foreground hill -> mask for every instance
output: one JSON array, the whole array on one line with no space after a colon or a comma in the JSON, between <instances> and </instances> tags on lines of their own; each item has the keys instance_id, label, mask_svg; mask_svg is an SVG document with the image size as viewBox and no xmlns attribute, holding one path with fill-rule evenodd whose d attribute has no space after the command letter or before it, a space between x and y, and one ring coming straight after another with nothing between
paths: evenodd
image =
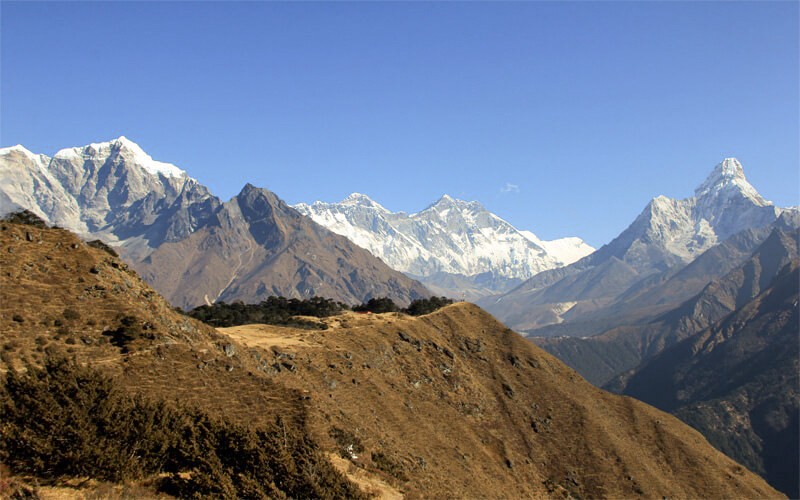
<instances>
[{"instance_id":1,"label":"foreground hill","mask_svg":"<svg viewBox=\"0 0 800 500\"><path fill-rule=\"evenodd\" d=\"M460 303L419 318L397 315L345 315L323 319L328 329L313 331L254 325L217 332L177 313L111 253L82 243L69 232L4 222L0 228L0 327L4 332L1 369L32 367L63 354L112 377L124 390L157 401L177 401L249 429L260 426L277 432L262 434L276 448L296 481L288 485L278 474L266 478L279 493L294 496L354 496L353 481L364 492L411 496L548 497L778 497L778 493L756 476L711 447L701 435L673 417L633 399L612 395L590 385L560 362L512 332L474 305ZM194 461L195 467L178 471L185 482L202 476L204 461ZM229 478L231 486L247 478L249 488L256 487L252 470ZM216 458L240 466L219 447ZM249 490L219 490L215 496L229 496ZM237 441L228 441L230 453L236 455ZM294 484L307 489L283 490Z\"/></svg>"},{"instance_id":2,"label":"foreground hill","mask_svg":"<svg viewBox=\"0 0 800 500\"><path fill-rule=\"evenodd\" d=\"M273 294L304 299L318 294L354 305L374 297L387 296L404 305L416 298L431 294L419 283L394 270L368 252L295 211L270 191L248 185L228 203L212 195L207 188L174 165L154 160L135 143L122 137L111 141L64 149L51 157L33 154L21 146L0 148L0 214L26 208L50 223L65 227L89 239L98 238L114 246L170 303L188 309L216 300L257 302Z\"/></svg>"}]
</instances>

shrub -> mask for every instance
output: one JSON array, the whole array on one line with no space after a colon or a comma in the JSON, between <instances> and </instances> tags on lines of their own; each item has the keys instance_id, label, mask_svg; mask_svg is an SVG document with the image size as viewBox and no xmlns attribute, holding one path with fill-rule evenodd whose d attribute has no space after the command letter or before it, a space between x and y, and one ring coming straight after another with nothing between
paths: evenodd
<instances>
[{"instance_id":1,"label":"shrub","mask_svg":"<svg viewBox=\"0 0 800 500\"><path fill-rule=\"evenodd\" d=\"M28 225L39 228L46 228L47 226L44 220L34 213L28 210L23 209L3 216L1 220L11 223Z\"/></svg>"},{"instance_id":2,"label":"shrub","mask_svg":"<svg viewBox=\"0 0 800 500\"><path fill-rule=\"evenodd\" d=\"M129 395L118 389L112 379L96 371L62 358L47 358L42 369L27 365L25 372L9 371L0 394L0 460L15 472L45 479L64 477L85 477L114 482L135 480L154 475L163 476L156 486L163 492L181 497L252 498L274 497L327 498L337 497L362 498L362 494L327 462L303 429L277 419L274 425L266 429L256 429L211 416L200 410Z\"/></svg>"},{"instance_id":3,"label":"shrub","mask_svg":"<svg viewBox=\"0 0 800 500\"><path fill-rule=\"evenodd\" d=\"M257 304L245 304L239 301L229 304L223 302L198 307L188 312L188 315L213 326L224 327L256 323L283 325L289 325L308 328L320 328L321 323L316 323L293 320L292 317L297 316L327 317L341 313L348 306L330 299L318 297L303 300L272 296Z\"/></svg>"},{"instance_id":4,"label":"shrub","mask_svg":"<svg viewBox=\"0 0 800 500\"><path fill-rule=\"evenodd\" d=\"M371 298L366 303L353 307L353 311L358 312L387 313L385 312L396 312L400 310L398 306L388 297L383 297L379 298Z\"/></svg>"},{"instance_id":5,"label":"shrub","mask_svg":"<svg viewBox=\"0 0 800 500\"><path fill-rule=\"evenodd\" d=\"M102 241L98 239L87 242L87 245L104 251L117 259L119 257L118 253L110 246Z\"/></svg>"},{"instance_id":6,"label":"shrub","mask_svg":"<svg viewBox=\"0 0 800 500\"><path fill-rule=\"evenodd\" d=\"M441 308L453 303L453 300L443 296L439 297L434 296L426 299L419 299L412 301L408 307L402 311L412 316L418 316L431 313Z\"/></svg>"},{"instance_id":7,"label":"shrub","mask_svg":"<svg viewBox=\"0 0 800 500\"><path fill-rule=\"evenodd\" d=\"M69 308L64 309L62 316L63 315L64 319L72 321L80 319L80 315L75 309Z\"/></svg>"}]
</instances>

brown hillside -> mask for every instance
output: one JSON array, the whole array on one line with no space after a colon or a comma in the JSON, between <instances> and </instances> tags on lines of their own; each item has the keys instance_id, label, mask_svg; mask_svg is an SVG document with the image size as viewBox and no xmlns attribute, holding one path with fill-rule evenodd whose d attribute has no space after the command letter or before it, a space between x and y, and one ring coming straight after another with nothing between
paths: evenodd
<instances>
[{"instance_id":1,"label":"brown hillside","mask_svg":"<svg viewBox=\"0 0 800 500\"><path fill-rule=\"evenodd\" d=\"M276 368L274 376L279 383L307 392L312 428L318 438L355 455L354 463L379 472L386 480L410 496L480 496L513 498L535 496L688 498L781 496L759 478L712 448L701 435L673 417L633 399L616 396L595 388L562 363L524 340L476 306L462 302L419 319L398 314L370 315L349 314L326 320L331 328L316 333L257 324L220 330L248 345L268 348L287 363ZM344 438L331 429L343 429L349 434Z\"/></svg>"},{"instance_id":2,"label":"brown hillside","mask_svg":"<svg viewBox=\"0 0 800 500\"><path fill-rule=\"evenodd\" d=\"M701 435L670 416L633 399L611 395L588 384L572 370L517 335L472 304L456 304L419 319L401 315L346 315L325 319L328 330L312 331L257 325L227 329L220 333L176 313L116 257L81 242L66 231L3 223L0 233L0 327L3 331L1 368L22 367L24 360L38 365L47 357L65 353L116 376L121 385L154 398L179 399L247 425L268 425L280 414L293 428L302 428L331 455L330 461L368 492L415 497L579 497L760 498L781 496L762 480L712 448Z\"/></svg>"},{"instance_id":3,"label":"brown hillside","mask_svg":"<svg viewBox=\"0 0 800 500\"><path fill-rule=\"evenodd\" d=\"M215 301L256 303L272 295L299 298L322 296L351 304L366 302L369 298L387 296L403 306L415 299L430 296L430 292L420 283L390 268L379 259L342 236L331 232L287 205L274 194L247 184L239 195L223 205L214 215L214 221L181 240L163 243L145 258L133 264L147 281L172 303L186 310Z\"/></svg>"},{"instance_id":4,"label":"brown hillside","mask_svg":"<svg viewBox=\"0 0 800 500\"><path fill-rule=\"evenodd\" d=\"M274 416L264 410L264 400L280 399L281 412L293 413L297 396L274 384L266 376L254 377L246 373L258 373L256 360L242 354L242 348L210 327L177 312L121 260L100 248L83 242L66 230L39 228L0 222L0 327L3 331L0 370L23 368L25 363L40 365L47 356L67 356L117 375L122 385L150 395L194 403L245 422L265 422Z\"/></svg>"}]
</instances>

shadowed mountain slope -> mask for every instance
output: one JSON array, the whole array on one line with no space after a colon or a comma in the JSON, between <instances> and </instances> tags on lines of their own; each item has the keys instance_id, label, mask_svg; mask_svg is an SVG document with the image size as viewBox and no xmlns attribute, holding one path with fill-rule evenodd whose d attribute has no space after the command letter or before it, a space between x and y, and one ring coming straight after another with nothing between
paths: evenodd
<instances>
[{"instance_id":1,"label":"shadowed mountain slope","mask_svg":"<svg viewBox=\"0 0 800 500\"><path fill-rule=\"evenodd\" d=\"M736 238L710 250L691 264L693 268L689 273L680 272L658 288L668 288L672 282L676 288L697 286L697 277L702 276L712 280L696 295L666 311L653 315L660 308L630 309L627 324L611 328L600 335L584 338L567 337L553 338L532 338L535 342L578 371L594 384L603 385L616 375L631 369L670 346L702 330L742 306L764 290L783 267L798 257L798 232L775 228L747 259L721 277L714 278L713 274L729 266L720 264L718 258L738 254L740 249L731 244Z\"/></svg>"},{"instance_id":2,"label":"shadowed mountain slope","mask_svg":"<svg viewBox=\"0 0 800 500\"><path fill-rule=\"evenodd\" d=\"M272 193L248 184L238 195L217 210L212 221L183 240L163 244L136 265L143 277L175 304L186 309L215 301L235 301L257 302L273 295L300 298L322 296L353 304L364 302L369 298L387 296L403 306L413 300L431 295L422 285L391 269L369 253L344 237L331 232L295 211Z\"/></svg>"},{"instance_id":3,"label":"shadowed mountain slope","mask_svg":"<svg viewBox=\"0 0 800 500\"><path fill-rule=\"evenodd\" d=\"M773 224L784 211L767 201L747 182L741 165L735 158L727 158L717 165L704 182L695 189L694 196L679 200L660 196L653 199L627 229L609 243L586 257L566 267L542 272L503 295L481 299L477 303L514 329L528 332L551 325L574 322L599 309L606 308L632 287L655 275L684 266L712 247L745 230L762 228ZM568 283L592 283L606 280L609 285L577 289ZM561 329L559 334L590 335ZM562 293L566 283L572 294ZM620 272L620 264L625 264L625 272Z\"/></svg>"},{"instance_id":4,"label":"shadowed mountain slope","mask_svg":"<svg viewBox=\"0 0 800 500\"><path fill-rule=\"evenodd\" d=\"M774 486L794 498L800 496L800 437L797 432L800 425L800 319L798 309L800 275L798 271L799 259L783 267L767 289L719 322L679 343L611 383L615 389L673 413L702 432L715 446L762 475Z\"/></svg>"}]
</instances>

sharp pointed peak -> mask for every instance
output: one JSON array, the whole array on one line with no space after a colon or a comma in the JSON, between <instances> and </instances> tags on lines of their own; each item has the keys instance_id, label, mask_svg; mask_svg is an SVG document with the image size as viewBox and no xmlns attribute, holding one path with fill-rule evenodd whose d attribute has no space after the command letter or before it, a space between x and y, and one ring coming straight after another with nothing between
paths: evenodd
<instances>
[{"instance_id":1,"label":"sharp pointed peak","mask_svg":"<svg viewBox=\"0 0 800 500\"><path fill-rule=\"evenodd\" d=\"M125 136L122 135L117 138L107 142L106 144L114 145L122 147L126 147L128 148L141 150L141 147L136 143Z\"/></svg>"},{"instance_id":2,"label":"sharp pointed peak","mask_svg":"<svg viewBox=\"0 0 800 500\"><path fill-rule=\"evenodd\" d=\"M754 200L761 204L766 203L760 195L746 179L743 167L740 161L734 157L727 157L718 163L703 183L695 189L695 197L699 199L706 199L718 196L722 193L737 191L743 195Z\"/></svg>"},{"instance_id":3,"label":"sharp pointed peak","mask_svg":"<svg viewBox=\"0 0 800 500\"><path fill-rule=\"evenodd\" d=\"M367 201L371 202L373 201L368 195L356 192L353 192L341 201L344 202L350 202Z\"/></svg>"},{"instance_id":4,"label":"sharp pointed peak","mask_svg":"<svg viewBox=\"0 0 800 500\"><path fill-rule=\"evenodd\" d=\"M373 208L385 212L389 212L388 210L365 194L353 192L340 202L339 205L352 206L357 206Z\"/></svg>"},{"instance_id":5,"label":"sharp pointed peak","mask_svg":"<svg viewBox=\"0 0 800 500\"><path fill-rule=\"evenodd\" d=\"M249 182L247 182L241 189L239 194L242 195L247 195L252 192L267 192L269 191L265 188L260 188Z\"/></svg>"},{"instance_id":6,"label":"sharp pointed peak","mask_svg":"<svg viewBox=\"0 0 800 500\"><path fill-rule=\"evenodd\" d=\"M476 209L484 209L483 205L476 201L467 201L456 198L444 193L438 200L429 206L426 210L431 209L443 209L451 207L469 208Z\"/></svg>"}]
</instances>

